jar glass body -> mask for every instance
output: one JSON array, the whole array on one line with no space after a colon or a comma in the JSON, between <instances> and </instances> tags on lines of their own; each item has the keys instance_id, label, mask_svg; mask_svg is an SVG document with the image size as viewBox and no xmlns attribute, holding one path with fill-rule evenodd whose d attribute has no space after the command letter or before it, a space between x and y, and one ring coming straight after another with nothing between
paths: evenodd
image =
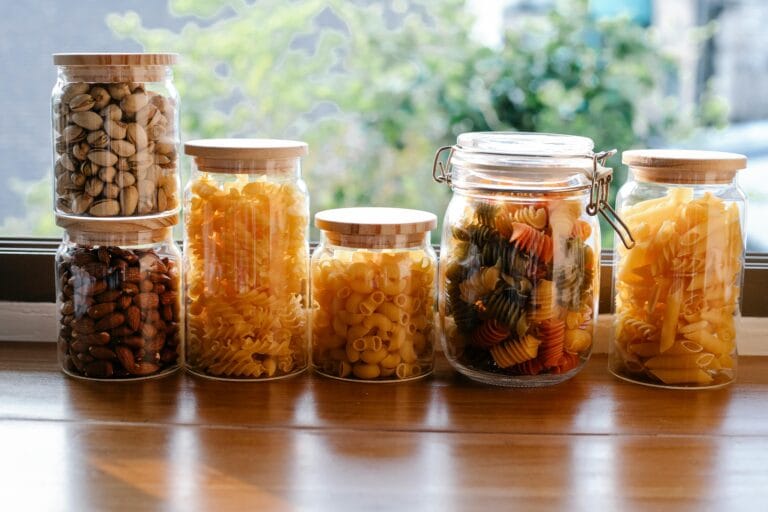
<instances>
[{"instance_id":1,"label":"jar glass body","mask_svg":"<svg viewBox=\"0 0 768 512\"><path fill-rule=\"evenodd\" d=\"M504 144L487 153L465 153L461 137L451 156L451 181L453 192L444 220L440 257L439 302L440 331L446 356L455 369L472 379L489 384L520 387L542 386L559 383L575 375L588 360L592 348L598 310L600 231L596 219L586 213L590 190L592 165L590 140L575 137L529 134L501 134ZM514 154L507 154L507 140Z\"/></svg>"},{"instance_id":2,"label":"jar glass body","mask_svg":"<svg viewBox=\"0 0 768 512\"><path fill-rule=\"evenodd\" d=\"M609 351L609 371L622 379L653 386L684 388L718 387L733 382L736 374L736 336L739 320L745 249L745 196L735 180L724 183L666 183L647 180L630 166L629 178L617 196L617 209L634 234L637 244L631 251L619 245L615 246L613 289L615 312L615 335Z\"/></svg>"},{"instance_id":3,"label":"jar glass body","mask_svg":"<svg viewBox=\"0 0 768 512\"><path fill-rule=\"evenodd\" d=\"M311 261L313 310L312 345L312 361L314 370L324 375L341 379L371 382L401 381L424 377L432 372L434 356L436 278L437 258L430 244L430 233L425 233L421 242L404 246L381 244L380 248L361 248L330 241L326 232L321 230L321 242L315 250Z\"/></svg>"},{"instance_id":4,"label":"jar glass body","mask_svg":"<svg viewBox=\"0 0 768 512\"><path fill-rule=\"evenodd\" d=\"M301 178L299 158L281 161L279 166L259 172L209 172L195 167L185 191L185 276L187 368L198 374L219 379L260 380L290 376L305 370L308 364L309 327L308 323L309 263L308 229L309 201L306 186ZM255 167L243 162L244 168ZM259 162L258 167L264 167L265 162Z\"/></svg>"},{"instance_id":5,"label":"jar glass body","mask_svg":"<svg viewBox=\"0 0 768 512\"><path fill-rule=\"evenodd\" d=\"M59 361L64 372L74 377L113 380L158 377L177 369L182 359L183 323L181 301L181 255L169 228L161 240L151 236L143 241L140 233L129 235L104 233L96 239L66 233L56 255L58 342Z\"/></svg>"},{"instance_id":6,"label":"jar glass body","mask_svg":"<svg viewBox=\"0 0 768 512\"><path fill-rule=\"evenodd\" d=\"M166 65L120 65L67 66L59 65L58 78L52 92L52 126L55 212L60 215L74 217L154 217L180 210L180 177L178 161L179 137L179 98L173 82L172 68Z\"/></svg>"}]
</instances>

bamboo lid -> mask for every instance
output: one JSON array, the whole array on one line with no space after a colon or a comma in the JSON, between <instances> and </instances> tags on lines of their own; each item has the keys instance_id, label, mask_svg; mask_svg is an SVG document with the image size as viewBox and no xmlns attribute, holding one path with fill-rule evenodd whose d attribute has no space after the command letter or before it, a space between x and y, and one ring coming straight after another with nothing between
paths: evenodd
<instances>
[{"instance_id":1,"label":"bamboo lid","mask_svg":"<svg viewBox=\"0 0 768 512\"><path fill-rule=\"evenodd\" d=\"M315 226L320 229L348 235L384 235L425 233L436 227L438 218L432 213L418 210L397 208L379 207L355 207L334 209L318 212L315 216Z\"/></svg>"},{"instance_id":2,"label":"bamboo lid","mask_svg":"<svg viewBox=\"0 0 768 512\"><path fill-rule=\"evenodd\" d=\"M680 184L723 183L730 183L738 171L744 169L747 164L747 159L744 155L726 152L693 150L661 149L650 150L635 150L625 151L622 155L622 162L632 168L638 178L645 181Z\"/></svg>"},{"instance_id":3,"label":"bamboo lid","mask_svg":"<svg viewBox=\"0 0 768 512\"><path fill-rule=\"evenodd\" d=\"M58 53L53 55L53 60L55 65L71 66L160 66L175 65L178 60L178 54L174 53Z\"/></svg>"},{"instance_id":4,"label":"bamboo lid","mask_svg":"<svg viewBox=\"0 0 768 512\"><path fill-rule=\"evenodd\" d=\"M208 172L241 173L260 172L274 170L290 170L295 167L296 159L308 154L308 145L301 141L274 139L240 138L230 138L226 139L204 139L189 141L184 144L185 154L193 156L196 164L200 170Z\"/></svg>"},{"instance_id":5,"label":"bamboo lid","mask_svg":"<svg viewBox=\"0 0 768 512\"><path fill-rule=\"evenodd\" d=\"M133 218L126 217L110 218L96 218L70 217L59 215L55 217L56 225L65 229L70 237L75 243L93 245L138 245L150 243L156 243L171 239L172 229L179 221L179 212L155 217Z\"/></svg>"}]
</instances>

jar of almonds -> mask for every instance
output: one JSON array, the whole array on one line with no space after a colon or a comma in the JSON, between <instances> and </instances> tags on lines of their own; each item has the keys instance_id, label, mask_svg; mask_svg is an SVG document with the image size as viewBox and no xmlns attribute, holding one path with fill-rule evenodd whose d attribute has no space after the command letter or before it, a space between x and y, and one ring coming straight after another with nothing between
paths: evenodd
<instances>
[{"instance_id":1,"label":"jar of almonds","mask_svg":"<svg viewBox=\"0 0 768 512\"><path fill-rule=\"evenodd\" d=\"M157 53L153 54L54 54L54 63L58 68L58 78L52 94L53 162L55 172L54 187L55 210L57 214L68 216L108 217L155 216L178 210L180 181L178 162L179 131L178 126L179 100L173 84L172 66L177 60L177 54Z\"/></svg>"},{"instance_id":2,"label":"jar of almonds","mask_svg":"<svg viewBox=\"0 0 768 512\"><path fill-rule=\"evenodd\" d=\"M172 237L172 228L178 221L178 213L146 219L116 219L107 223L100 220L56 216L56 223L67 230L56 256L58 351L61 368L67 375L89 379L140 379L164 375L178 368L183 357L180 252Z\"/></svg>"}]
</instances>

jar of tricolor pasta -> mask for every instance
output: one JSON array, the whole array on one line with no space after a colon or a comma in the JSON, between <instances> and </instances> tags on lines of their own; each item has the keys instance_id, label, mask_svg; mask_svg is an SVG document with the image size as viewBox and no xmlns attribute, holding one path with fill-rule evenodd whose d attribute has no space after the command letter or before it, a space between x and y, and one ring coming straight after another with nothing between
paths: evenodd
<instances>
[{"instance_id":1,"label":"jar of tricolor pasta","mask_svg":"<svg viewBox=\"0 0 768 512\"><path fill-rule=\"evenodd\" d=\"M632 230L637 243L631 252L617 246L614 270L615 340L610 346L609 369L615 375L626 380L654 386L682 388L705 388L726 385L734 380L736 372L736 329L739 318L745 251L745 222L746 198L736 179L738 171L747 167L744 155L718 152L674 150L634 150L623 153L622 161L629 166L629 179L617 196L617 208Z\"/></svg>"},{"instance_id":2,"label":"jar of tricolor pasta","mask_svg":"<svg viewBox=\"0 0 768 512\"><path fill-rule=\"evenodd\" d=\"M434 336L436 257L430 243L430 232L436 225L436 217L431 213L410 209L368 207L327 210L315 214L315 226L321 230L321 242L313 253L311 265L313 309L312 354L313 367L319 373L336 378L369 382L400 381L423 377L431 373L433 366Z\"/></svg>"},{"instance_id":3,"label":"jar of tricolor pasta","mask_svg":"<svg viewBox=\"0 0 768 512\"><path fill-rule=\"evenodd\" d=\"M574 376L588 360L593 346L598 305L600 233L595 214L602 213L615 227L621 226L607 202L611 171L601 164L610 153L594 154L592 139L562 135L502 132L461 133L456 144L437 151L432 173L437 181L449 184L454 192L445 215L440 256L439 311L441 339L448 359L459 372L475 380L491 384L523 387L556 384ZM631 235L619 232L631 245ZM443 163L443 152L449 152Z\"/></svg>"},{"instance_id":4,"label":"jar of tricolor pasta","mask_svg":"<svg viewBox=\"0 0 768 512\"><path fill-rule=\"evenodd\" d=\"M308 312L309 264L308 231L309 201L306 187L301 177L300 158L307 154L307 144L297 141L262 139L210 139L185 143L185 153L194 158L192 174L185 191L185 242L184 246L187 367L194 373L219 379L260 380L290 376L305 370L308 364Z\"/></svg>"},{"instance_id":5,"label":"jar of tricolor pasta","mask_svg":"<svg viewBox=\"0 0 768 512\"><path fill-rule=\"evenodd\" d=\"M57 307L59 361L63 371L70 376L99 380L142 379L165 375L177 369L182 359L181 255L172 235L172 228L178 221L178 214L141 219L93 219L56 216L56 224L65 229L65 234L56 256Z\"/></svg>"}]
</instances>

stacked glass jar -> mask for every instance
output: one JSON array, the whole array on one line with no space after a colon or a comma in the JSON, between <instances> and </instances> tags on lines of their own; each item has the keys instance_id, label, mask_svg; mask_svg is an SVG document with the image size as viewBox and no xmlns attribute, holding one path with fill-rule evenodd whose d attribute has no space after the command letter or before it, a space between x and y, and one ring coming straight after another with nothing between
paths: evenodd
<instances>
[{"instance_id":1,"label":"stacked glass jar","mask_svg":"<svg viewBox=\"0 0 768 512\"><path fill-rule=\"evenodd\" d=\"M163 375L178 367L181 355L180 254L172 238L172 227L178 223L180 178L178 163L178 95L174 87L171 66L177 61L176 54L54 54L59 76L52 93L54 204L57 224L66 231L56 259L59 358L64 371L73 376L97 379L131 379Z\"/></svg>"}]
</instances>

